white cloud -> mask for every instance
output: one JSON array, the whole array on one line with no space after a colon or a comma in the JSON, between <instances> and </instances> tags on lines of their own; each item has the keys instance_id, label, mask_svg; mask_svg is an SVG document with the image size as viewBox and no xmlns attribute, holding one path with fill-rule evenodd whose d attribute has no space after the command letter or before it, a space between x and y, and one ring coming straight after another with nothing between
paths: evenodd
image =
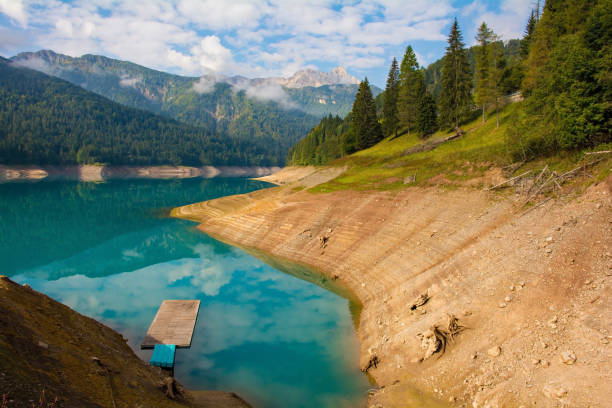
<instances>
[{"instance_id":1,"label":"white cloud","mask_svg":"<svg viewBox=\"0 0 612 408\"><path fill-rule=\"evenodd\" d=\"M199 43L191 48L191 53L201 68L210 73L219 73L226 72L233 64L232 54L230 50L222 45L219 37L213 35L204 37Z\"/></svg>"},{"instance_id":2,"label":"white cloud","mask_svg":"<svg viewBox=\"0 0 612 408\"><path fill-rule=\"evenodd\" d=\"M266 12L267 6L265 1L255 0L234 0L230 1L208 0L182 0L178 2L177 10L185 17L201 28L219 30L240 27L253 27L257 26L260 18Z\"/></svg>"},{"instance_id":3,"label":"white cloud","mask_svg":"<svg viewBox=\"0 0 612 408\"><path fill-rule=\"evenodd\" d=\"M287 109L296 107L296 105L290 101L289 95L286 92L279 84L265 84L261 85L248 87L246 90L245 89L247 96L263 101L274 101L278 103L282 106Z\"/></svg>"},{"instance_id":4,"label":"white cloud","mask_svg":"<svg viewBox=\"0 0 612 408\"><path fill-rule=\"evenodd\" d=\"M466 12L470 12L474 17L475 22L474 27L478 27L483 20L502 40L508 40L522 37L530 10L533 8L534 4L533 0L503 0L500 6L500 13L495 13L487 10L480 0L475 0L472 4L466 7ZM466 44L471 45L475 44L475 40L472 35L471 38L466 38Z\"/></svg>"},{"instance_id":5,"label":"white cloud","mask_svg":"<svg viewBox=\"0 0 612 408\"><path fill-rule=\"evenodd\" d=\"M0 0L0 13L4 14L10 18L18 22L22 26L26 26L28 22L28 18L24 8L23 1L21 0Z\"/></svg>"},{"instance_id":6,"label":"white cloud","mask_svg":"<svg viewBox=\"0 0 612 408\"><path fill-rule=\"evenodd\" d=\"M379 68L386 71L394 52L412 42L419 41L437 42L437 50L446 38L449 24L455 15L478 22L484 20L505 39L515 38L521 35L532 0L502 0L496 12L492 12L484 0L476 0L458 10L451 0L395 0L340 2L332 0L235 0L228 2L213 0L77 0L70 2L54 0L0 0L0 11L17 24L28 24L35 42L29 48L49 48L75 57L85 53L97 53L131 61L152 68L197 76L204 74L221 76L240 75L251 77L274 76L289 76L300 69L317 66L321 62L332 65L344 65L350 70L366 71ZM463 27L466 44L472 45L476 23L473 27ZM420 57L419 62L423 64L439 57L421 49L427 61ZM201 81L194 89L206 90L210 87ZM0 44L0 51L15 50L13 46ZM274 95L274 90L259 90L259 94ZM11 37L2 31L2 36Z\"/></svg>"},{"instance_id":7,"label":"white cloud","mask_svg":"<svg viewBox=\"0 0 612 408\"><path fill-rule=\"evenodd\" d=\"M211 76L201 76L198 81L193 82L192 88L196 93L203 94L212 92L217 81L215 77Z\"/></svg>"},{"instance_id":8,"label":"white cloud","mask_svg":"<svg viewBox=\"0 0 612 408\"><path fill-rule=\"evenodd\" d=\"M130 75L122 75L119 82L120 86L127 87L134 87L143 80L141 76L133 77L128 76ZM124 256L126 256L126 251L124 251Z\"/></svg>"},{"instance_id":9,"label":"white cloud","mask_svg":"<svg viewBox=\"0 0 612 408\"><path fill-rule=\"evenodd\" d=\"M49 74L52 70L48 63L44 60L40 58L36 57L32 57L30 58L12 62L16 66L24 67Z\"/></svg>"}]
</instances>

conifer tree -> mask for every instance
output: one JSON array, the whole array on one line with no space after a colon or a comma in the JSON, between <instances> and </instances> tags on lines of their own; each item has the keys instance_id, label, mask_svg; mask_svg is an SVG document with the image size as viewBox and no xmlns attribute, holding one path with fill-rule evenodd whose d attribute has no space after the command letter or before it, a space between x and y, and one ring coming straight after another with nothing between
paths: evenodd
<instances>
[{"instance_id":1,"label":"conifer tree","mask_svg":"<svg viewBox=\"0 0 612 408\"><path fill-rule=\"evenodd\" d=\"M534 11L532 10L528 21L525 29L525 33L523 38L521 41L520 55L524 60L528 56L530 44L534 34L537 21L535 15Z\"/></svg>"},{"instance_id":2,"label":"conifer tree","mask_svg":"<svg viewBox=\"0 0 612 408\"><path fill-rule=\"evenodd\" d=\"M471 93L471 73L466 51L463 44L461 32L459 30L457 21L455 18L448 40L449 45L443 60L441 80L442 89L439 102L439 108L441 123L445 126L453 126L458 127L461 120L463 120L472 102Z\"/></svg>"},{"instance_id":3,"label":"conifer tree","mask_svg":"<svg viewBox=\"0 0 612 408\"><path fill-rule=\"evenodd\" d=\"M425 90L424 79L424 74L420 69L413 50L411 46L407 46L400 68L400 80L398 106L398 115L401 124L407 127L410 134L411 125L415 123L420 99Z\"/></svg>"},{"instance_id":4,"label":"conifer tree","mask_svg":"<svg viewBox=\"0 0 612 408\"><path fill-rule=\"evenodd\" d=\"M489 97L494 106L496 113L496 125L499 129L500 123L499 111L502 106L503 99L502 84L503 78L506 71L506 59L502 42L498 40L490 44L490 60L489 83ZM493 33L493 38L497 40L497 36Z\"/></svg>"},{"instance_id":5,"label":"conifer tree","mask_svg":"<svg viewBox=\"0 0 612 408\"><path fill-rule=\"evenodd\" d=\"M492 96L491 88L492 86L490 67L491 63L490 56L490 45L494 38L494 34L488 27L484 21L479 28L476 39L479 45L476 49L475 89L477 103L482 106L482 123L485 123L485 118L486 106L491 102Z\"/></svg>"},{"instance_id":6,"label":"conifer tree","mask_svg":"<svg viewBox=\"0 0 612 408\"><path fill-rule=\"evenodd\" d=\"M387 79L383 105L383 130L384 136L388 136L394 134L397 136L398 121L398 108L397 103L399 88L399 73L397 61L394 57Z\"/></svg>"},{"instance_id":7,"label":"conifer tree","mask_svg":"<svg viewBox=\"0 0 612 408\"><path fill-rule=\"evenodd\" d=\"M423 138L431 134L437 130L437 113L435 100L431 93L425 92L421 98L419 103L416 124L415 123L417 131L421 132Z\"/></svg>"},{"instance_id":8,"label":"conifer tree","mask_svg":"<svg viewBox=\"0 0 612 408\"><path fill-rule=\"evenodd\" d=\"M352 110L352 137L354 141L354 150L362 150L375 144L383 138L382 131L376 115L376 106L369 84L367 77L360 84L355 99Z\"/></svg>"}]
</instances>

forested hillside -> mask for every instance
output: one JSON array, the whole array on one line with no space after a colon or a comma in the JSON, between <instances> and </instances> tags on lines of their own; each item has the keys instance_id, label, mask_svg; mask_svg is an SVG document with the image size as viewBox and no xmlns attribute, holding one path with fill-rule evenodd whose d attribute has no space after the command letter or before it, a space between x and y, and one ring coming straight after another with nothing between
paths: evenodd
<instances>
[{"instance_id":1,"label":"forested hillside","mask_svg":"<svg viewBox=\"0 0 612 408\"><path fill-rule=\"evenodd\" d=\"M221 136L150 113L118 104L59 79L25 68L16 68L5 58L0 63L0 162L6 164L75 164L94 163L151 165L155 164L196 165L208 164L267 165L277 163L276 158L282 152L280 144L263 149L257 142L240 141Z\"/></svg>"},{"instance_id":2,"label":"forested hillside","mask_svg":"<svg viewBox=\"0 0 612 408\"><path fill-rule=\"evenodd\" d=\"M418 64L412 48L408 46L400 64L393 60L385 91L376 99L375 108L385 138L413 132L424 139L437 130L450 130L475 119L481 113L483 125L488 113L495 112L498 129L500 125L500 112L509 101L506 95L521 90L526 101L509 118L513 125L507 127L507 161L523 161L564 151L575 151L611 141L611 120L612 13L612 3L608 0L548 0L542 12L535 10L526 19L525 38L504 43L484 21L479 26L476 46L467 49L456 20L448 37L448 47L445 56L425 69ZM347 142L355 136L356 118L353 114L344 121L334 118L325 118L302 140L293 147L288 156L289 164L321 164L363 148Z\"/></svg>"},{"instance_id":3,"label":"forested hillside","mask_svg":"<svg viewBox=\"0 0 612 408\"><path fill-rule=\"evenodd\" d=\"M612 2L608 0L547 0L540 22L536 24L534 32L526 38L529 46L529 54L525 62L525 77L522 88L525 99L524 110L514 117L515 130L509 134L513 156L517 161L562 151L573 151L612 141L612 76L609 71L612 66Z\"/></svg>"},{"instance_id":4,"label":"forested hillside","mask_svg":"<svg viewBox=\"0 0 612 408\"><path fill-rule=\"evenodd\" d=\"M206 128L207 132L255 142L261 141L267 157L271 157L275 151L279 152L273 164L283 164L288 149L301 138L324 116L331 113L343 116L349 113L358 85L349 84L327 85L319 87L285 88L278 86L252 86L248 83L236 86L214 77L186 77L153 70L125 61L121 61L97 55L85 55L76 59L47 50L34 53L23 53L11 58L14 62L60 78L124 105L165 115L189 125Z\"/></svg>"}]
</instances>

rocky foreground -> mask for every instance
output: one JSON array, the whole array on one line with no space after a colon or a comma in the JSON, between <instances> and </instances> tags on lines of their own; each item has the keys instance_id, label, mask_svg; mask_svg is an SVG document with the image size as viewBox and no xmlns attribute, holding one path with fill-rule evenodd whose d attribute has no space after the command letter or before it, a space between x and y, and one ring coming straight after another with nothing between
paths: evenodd
<instances>
[{"instance_id":1,"label":"rocky foreground","mask_svg":"<svg viewBox=\"0 0 612 408\"><path fill-rule=\"evenodd\" d=\"M367 192L345 191L321 194L308 193L306 188L336 177L342 169L289 169L267 179L283 186L186 206L174 210L172 215L201 222L200 229L223 241L264 252L276 257L310 265L354 293L363 305L358 331L361 350L361 367L375 379L380 388L370 396L369 403L373 407L438 406L502 407L537 406L607 407L612 399L612 302L610 286L612 278L612 176L581 193L553 199L535 207L523 206L521 197L481 191L467 187L447 192L435 187L412 187L399 192Z\"/></svg>"},{"instance_id":2,"label":"rocky foreground","mask_svg":"<svg viewBox=\"0 0 612 408\"><path fill-rule=\"evenodd\" d=\"M44 295L28 287L19 285L6 277L0 275L0 404L1 408L24 407L50 408L69 407L79 408L96 407L220 407L244 408L250 406L234 394L217 391L187 391L160 369L149 366L137 357L120 334L96 321L82 315Z\"/></svg>"}]
</instances>

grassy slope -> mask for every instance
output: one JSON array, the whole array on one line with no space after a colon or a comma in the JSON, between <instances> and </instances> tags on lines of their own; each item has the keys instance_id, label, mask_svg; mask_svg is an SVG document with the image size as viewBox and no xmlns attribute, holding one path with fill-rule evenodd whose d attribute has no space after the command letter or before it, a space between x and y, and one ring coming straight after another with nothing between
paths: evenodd
<instances>
[{"instance_id":1,"label":"grassy slope","mask_svg":"<svg viewBox=\"0 0 612 408\"><path fill-rule=\"evenodd\" d=\"M432 182L447 187L459 186L465 180L482 176L484 172L494 167L501 167L511 164L506 142L506 132L511 124L509 118L516 110L521 109L521 103L515 103L506 106L500 115L501 121L500 127L496 129L496 120L494 111L489 114L483 126L481 117L461 127L468 132L463 137L449 141L430 151L410 154L405 154L406 150L423 143L447 137L454 132L439 131L424 142L415 133L405 134L393 139L388 138L370 148L337 160L330 165L336 166L348 166L348 170L336 179L311 189L314 192L326 192L349 189L358 190L392 190L404 187L404 178L408 176L416 176L416 182L411 184L428 184ZM517 175L529 169L537 170L548 164L549 168L560 173L575 167L585 157L581 152L550 157L527 163L517 170ZM609 158L597 167L597 180L609 172L610 162ZM607 150L610 146L603 145L594 150Z\"/></svg>"}]
</instances>

